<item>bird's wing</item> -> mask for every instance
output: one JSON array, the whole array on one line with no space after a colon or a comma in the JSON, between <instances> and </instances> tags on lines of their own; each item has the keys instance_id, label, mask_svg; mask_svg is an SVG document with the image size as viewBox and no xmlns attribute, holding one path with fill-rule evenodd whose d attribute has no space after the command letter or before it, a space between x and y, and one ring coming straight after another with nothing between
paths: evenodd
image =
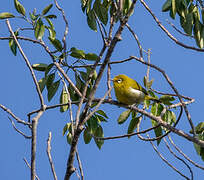
<instances>
[{"instance_id":1,"label":"bird's wing","mask_svg":"<svg viewBox=\"0 0 204 180\"><path fill-rule=\"evenodd\" d=\"M140 90L141 91L146 95L148 95L147 91L140 85L135 81L136 82L134 86L133 85L133 89Z\"/></svg>"}]
</instances>

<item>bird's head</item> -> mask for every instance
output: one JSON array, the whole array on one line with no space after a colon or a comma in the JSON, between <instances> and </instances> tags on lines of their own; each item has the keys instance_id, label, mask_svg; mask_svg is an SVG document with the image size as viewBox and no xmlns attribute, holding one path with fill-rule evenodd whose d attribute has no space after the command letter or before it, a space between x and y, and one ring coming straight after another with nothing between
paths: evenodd
<instances>
[{"instance_id":1,"label":"bird's head","mask_svg":"<svg viewBox=\"0 0 204 180\"><path fill-rule=\"evenodd\" d=\"M128 85L129 81L130 78L127 76L123 74L119 75L118 75L113 78L113 81L112 79L115 88L119 88L124 86L128 86L126 87L130 86Z\"/></svg>"}]
</instances>

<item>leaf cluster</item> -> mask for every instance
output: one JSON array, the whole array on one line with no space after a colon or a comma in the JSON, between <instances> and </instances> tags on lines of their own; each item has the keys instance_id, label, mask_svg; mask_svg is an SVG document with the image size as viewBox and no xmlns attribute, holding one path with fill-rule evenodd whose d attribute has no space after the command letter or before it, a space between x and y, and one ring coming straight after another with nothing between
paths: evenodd
<instances>
[{"instance_id":1,"label":"leaf cluster","mask_svg":"<svg viewBox=\"0 0 204 180\"><path fill-rule=\"evenodd\" d=\"M113 17L114 21L116 22L119 20L120 16L123 16L127 15L132 4L132 0L124 0L123 3L121 13L119 10L116 3L114 1L108 0L103 0L101 3L101 0L95 0L93 3L93 0L81 0L81 4L82 10L86 15L87 19L87 23L91 30L97 31L97 19L104 25L106 26L108 21L109 17Z\"/></svg>"},{"instance_id":2,"label":"leaf cluster","mask_svg":"<svg viewBox=\"0 0 204 180\"><path fill-rule=\"evenodd\" d=\"M192 34L194 38L198 47L203 48L204 46L204 13L203 9L201 10L199 10L199 6L192 1L193 0L168 0L163 4L162 11L165 12L169 11L170 15L171 18L175 19L177 13L180 18L180 24L184 31L187 35L192 36Z\"/></svg>"}]
</instances>

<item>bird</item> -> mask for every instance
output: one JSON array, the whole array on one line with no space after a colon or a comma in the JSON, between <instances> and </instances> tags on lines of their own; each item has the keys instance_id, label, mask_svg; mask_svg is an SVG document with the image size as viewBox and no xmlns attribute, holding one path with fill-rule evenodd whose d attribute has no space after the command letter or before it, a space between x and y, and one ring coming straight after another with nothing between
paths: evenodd
<instances>
[{"instance_id":1,"label":"bird","mask_svg":"<svg viewBox=\"0 0 204 180\"><path fill-rule=\"evenodd\" d=\"M159 100L153 97L149 96L147 92L138 82L124 74L121 74L116 76L111 80L113 81L114 89L117 100L121 103L129 105L138 104L140 104L144 102L144 100L152 100L158 102Z\"/></svg>"}]
</instances>

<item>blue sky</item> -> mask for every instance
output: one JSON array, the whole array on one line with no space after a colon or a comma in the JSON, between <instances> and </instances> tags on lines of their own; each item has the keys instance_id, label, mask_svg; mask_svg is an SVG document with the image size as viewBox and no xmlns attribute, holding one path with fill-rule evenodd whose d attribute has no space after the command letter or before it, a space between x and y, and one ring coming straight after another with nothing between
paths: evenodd
<instances>
[{"instance_id":1,"label":"blue sky","mask_svg":"<svg viewBox=\"0 0 204 180\"><path fill-rule=\"evenodd\" d=\"M204 104L203 85L203 53L201 53L179 47L164 34L141 4L137 3L134 15L130 19L129 23L139 38L142 46L146 50L150 48L152 53L151 58L151 62L163 68L181 94L195 98L195 102L188 106L194 124L203 121L202 112ZM144 180L153 179L164 179L169 180L182 178L161 161L148 142L143 142L136 137L129 138L131 139L110 140L105 142L101 150L98 150L93 140L90 144L85 145L81 137L78 148L84 171L85 179L92 180L116 179L120 180L127 179L140 179ZM32 79L26 66L19 52L15 58L11 52L6 41L0 41L1 62L0 69L0 81L1 87L0 100L0 104L4 105L10 109L21 119L27 120L27 113L39 108L39 103ZM64 113L60 113L58 109L53 110L48 110L42 117L39 122L38 131L37 156L37 174L41 180L48 179L52 179L52 176L46 152L46 141L48 136L48 132L52 131L52 154L58 179L63 179L65 172L66 163L69 151L69 146L66 142L66 138L62 136L62 130L65 124L69 119L68 112ZM29 170L23 160L24 156L30 163L30 141L25 139L14 130L8 118L6 113L1 110L0 115L1 124L0 129L0 139L2 145L0 151L0 166L1 168L0 179L29 179L30 175ZM102 46L102 40L99 32L95 32L89 29L86 22L86 17L82 12L80 6L80 1L59 1L59 4L64 8L69 24L69 32L67 40L68 48L75 47L83 50L87 52L99 53ZM111 136L125 134L127 130L128 123L121 125L117 125L117 119L119 115L124 109L106 104L101 107L109 117L108 122L102 124L104 129L105 136ZM131 55L139 56L136 43L126 28L122 35L123 41L118 43L111 59L112 61L125 59ZM142 84L142 80L146 72L146 67L134 61L119 65L112 65L111 77L113 77L118 74L126 74ZM51 60L44 50L37 45L31 43L20 41L22 47L32 64L41 62L46 63L51 63ZM175 32L165 21L167 19L178 25L179 19L172 21L167 14L161 12L161 8L164 1L160 0L156 2L147 1L147 3L152 9L160 20L167 28L171 32L182 42L195 46L194 40L185 39ZM193 144L173 134L173 138L186 154L195 161L202 165L203 163L197 155L193 147ZM155 80L153 87L158 90L171 93L172 91L159 72L151 69L150 76ZM41 0L32 1L20 0L28 12L35 8L40 12L49 4L54 2L49 0L39 1ZM188 170L170 154L169 154L163 143L158 148L166 158L185 174L189 176ZM64 25L60 14L53 8L51 12L58 13L58 20L53 20L58 34L57 36L60 40L64 30ZM0 12L9 12L16 13L14 9L13 1L1 1ZM190 128L184 113L178 127L188 132ZM0 37L10 35L3 19L0 23ZM191 165L196 180L203 179L204 175L202 171ZM101 81L100 88L95 96L100 97L104 96L106 85L104 79ZM26 24L21 20L10 19L13 29ZM46 105L51 105L59 103L59 92L50 103L46 100ZM29 132L24 126L17 124L17 127L29 135ZM150 124L147 118L143 124L144 129ZM73 180L77 179L75 173L71 179ZM42 78L42 74L37 74L38 79ZM111 96L115 99L114 91ZM47 93L43 93L45 98Z\"/></svg>"}]
</instances>

